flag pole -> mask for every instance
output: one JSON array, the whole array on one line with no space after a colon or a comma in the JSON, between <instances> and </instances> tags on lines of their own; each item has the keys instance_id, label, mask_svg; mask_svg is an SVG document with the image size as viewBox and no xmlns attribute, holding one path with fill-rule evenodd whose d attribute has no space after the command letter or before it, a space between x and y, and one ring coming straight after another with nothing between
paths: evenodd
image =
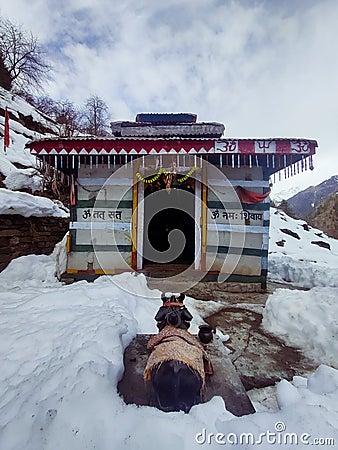
<instances>
[{"instance_id":1,"label":"flag pole","mask_svg":"<svg viewBox=\"0 0 338 450\"><path fill-rule=\"evenodd\" d=\"M4 131L4 152L6 155L6 150L8 146L9 148L10 143L9 124L9 116L7 108L7 105L5 111Z\"/></svg>"}]
</instances>

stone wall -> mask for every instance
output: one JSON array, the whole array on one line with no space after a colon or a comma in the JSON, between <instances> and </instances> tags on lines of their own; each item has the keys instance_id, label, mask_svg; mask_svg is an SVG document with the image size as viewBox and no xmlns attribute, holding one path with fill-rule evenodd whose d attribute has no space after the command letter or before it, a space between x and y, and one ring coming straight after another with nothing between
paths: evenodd
<instances>
[{"instance_id":1,"label":"stone wall","mask_svg":"<svg viewBox=\"0 0 338 450\"><path fill-rule=\"evenodd\" d=\"M30 217L26 218L20 215L0 215L0 271L6 267L12 259L29 254L49 254L53 251L55 244L62 240L68 229L69 219L49 217Z\"/></svg>"}]
</instances>

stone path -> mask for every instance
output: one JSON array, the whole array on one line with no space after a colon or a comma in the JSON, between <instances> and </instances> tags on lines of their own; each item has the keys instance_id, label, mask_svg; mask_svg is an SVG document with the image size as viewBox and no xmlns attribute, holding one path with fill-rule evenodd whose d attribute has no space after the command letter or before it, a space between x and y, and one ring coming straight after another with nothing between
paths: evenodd
<instances>
[{"instance_id":1,"label":"stone path","mask_svg":"<svg viewBox=\"0 0 338 450\"><path fill-rule=\"evenodd\" d=\"M277 381L283 378L290 380L295 375L305 375L315 369L318 365L304 356L299 350L286 345L279 339L263 330L261 326L263 308L269 295L277 289L283 287L289 289L293 287L273 283L269 283L267 292L226 292L216 283L212 286L202 286L209 283L201 283L190 290L188 294L198 299L218 301L224 305L218 312L205 319L212 327L220 329L224 334L228 334L230 338L225 344L231 352L230 357L237 370L246 389L259 388L273 385Z\"/></svg>"}]
</instances>

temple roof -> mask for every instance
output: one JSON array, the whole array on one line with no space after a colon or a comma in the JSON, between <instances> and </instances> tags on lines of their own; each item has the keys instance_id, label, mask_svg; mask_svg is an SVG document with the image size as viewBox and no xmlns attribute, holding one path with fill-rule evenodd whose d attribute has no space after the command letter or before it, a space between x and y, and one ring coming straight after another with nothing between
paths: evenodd
<instances>
[{"instance_id":1,"label":"temple roof","mask_svg":"<svg viewBox=\"0 0 338 450\"><path fill-rule=\"evenodd\" d=\"M127 154L133 155L142 154L163 154L167 153L182 154L242 154L246 155L255 154L278 154L313 155L317 146L317 141L301 138L261 138L257 139L227 138L221 139L199 138L183 138L179 136L167 138L159 137L117 137L113 136L95 137L82 136L67 138L45 138L28 142L26 146L32 154L41 155L94 155Z\"/></svg>"},{"instance_id":2,"label":"temple roof","mask_svg":"<svg viewBox=\"0 0 338 450\"><path fill-rule=\"evenodd\" d=\"M112 135L116 137L157 137L168 138L172 137L193 138L220 138L223 134L226 128L223 124L215 122L197 122L197 115L188 113L175 113L170 114L160 113L142 113L137 115L135 121L127 121L111 122Z\"/></svg>"}]
</instances>

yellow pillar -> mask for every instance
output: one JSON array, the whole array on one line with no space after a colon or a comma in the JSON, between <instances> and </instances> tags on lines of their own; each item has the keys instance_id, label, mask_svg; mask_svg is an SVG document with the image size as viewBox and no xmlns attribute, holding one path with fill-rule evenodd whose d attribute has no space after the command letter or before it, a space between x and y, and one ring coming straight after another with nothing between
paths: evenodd
<instances>
[{"instance_id":1,"label":"yellow pillar","mask_svg":"<svg viewBox=\"0 0 338 450\"><path fill-rule=\"evenodd\" d=\"M201 270L206 270L206 255L207 233L207 180L206 165L203 164L202 181L202 208L201 239Z\"/></svg>"},{"instance_id":2,"label":"yellow pillar","mask_svg":"<svg viewBox=\"0 0 338 450\"><path fill-rule=\"evenodd\" d=\"M136 176L137 170L138 172L138 167L137 160L134 160L133 169L133 175L132 198L132 252L131 265L134 270L138 269L137 268L137 250L136 248L137 244L137 213L136 208L137 210L138 192L138 180Z\"/></svg>"}]
</instances>

